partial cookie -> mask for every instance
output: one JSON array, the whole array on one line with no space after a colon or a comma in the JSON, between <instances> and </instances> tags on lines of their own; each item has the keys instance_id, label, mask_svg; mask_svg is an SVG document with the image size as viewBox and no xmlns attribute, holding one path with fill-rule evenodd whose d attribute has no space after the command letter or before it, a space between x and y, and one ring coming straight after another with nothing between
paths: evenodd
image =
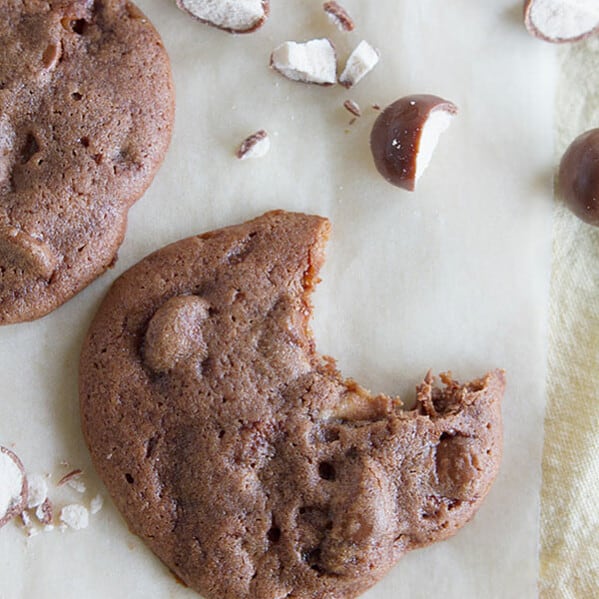
<instances>
[{"instance_id":1,"label":"partial cookie","mask_svg":"<svg viewBox=\"0 0 599 599\"><path fill-rule=\"evenodd\" d=\"M170 138L174 115L174 94L167 54L154 27L133 4L120 0L66 0L50 2L7 0L0 5L0 243L0 324L31 320L52 311L92 281L113 263L125 232L128 208L144 193L164 157Z\"/></svg>"},{"instance_id":2,"label":"partial cookie","mask_svg":"<svg viewBox=\"0 0 599 599\"><path fill-rule=\"evenodd\" d=\"M352 598L377 582L405 552L448 537L473 516L488 491L500 465L502 438L500 403L504 388L504 374L496 370L464 386L443 374L444 389L435 388L429 375L418 389L416 408L404 411L399 400L382 395L372 396L355 382L343 379L331 359L317 354L309 327L311 291L316 284L329 231L329 221L320 217L278 211L246 223L180 241L145 258L116 281L97 313L84 345L80 366L80 398L83 430L96 467L128 524L185 583L209 599Z\"/></svg>"}]
</instances>

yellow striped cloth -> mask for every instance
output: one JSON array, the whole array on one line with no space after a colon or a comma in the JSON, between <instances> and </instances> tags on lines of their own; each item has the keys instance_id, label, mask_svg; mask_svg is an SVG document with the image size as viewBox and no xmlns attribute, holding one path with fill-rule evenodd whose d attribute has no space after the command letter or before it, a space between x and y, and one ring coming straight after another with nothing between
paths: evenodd
<instances>
[{"instance_id":1,"label":"yellow striped cloth","mask_svg":"<svg viewBox=\"0 0 599 599\"><path fill-rule=\"evenodd\" d=\"M584 224L570 213L558 199L555 212L550 310L549 364L547 386L548 398L545 427L541 513L540 595L542 599L589 599L599 596L599 229ZM557 162L571 141L584 131L599 125L599 37L560 49L560 78L557 97Z\"/></svg>"}]
</instances>

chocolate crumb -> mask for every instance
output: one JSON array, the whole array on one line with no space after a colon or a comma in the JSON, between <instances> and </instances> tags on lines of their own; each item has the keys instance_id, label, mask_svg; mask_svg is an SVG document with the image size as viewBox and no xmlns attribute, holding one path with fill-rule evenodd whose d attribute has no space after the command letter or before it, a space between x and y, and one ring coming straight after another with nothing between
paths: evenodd
<instances>
[{"instance_id":1,"label":"chocolate crumb","mask_svg":"<svg viewBox=\"0 0 599 599\"><path fill-rule=\"evenodd\" d=\"M361 110L359 106L355 101L349 99L345 101L343 105L345 109L356 117L360 117L361 115Z\"/></svg>"},{"instance_id":2,"label":"chocolate crumb","mask_svg":"<svg viewBox=\"0 0 599 599\"><path fill-rule=\"evenodd\" d=\"M246 138L239 147L236 153L236 157L241 160L252 158L260 157L266 154L270 147L270 140L268 134L265 130L261 129Z\"/></svg>"},{"instance_id":3,"label":"chocolate crumb","mask_svg":"<svg viewBox=\"0 0 599 599\"><path fill-rule=\"evenodd\" d=\"M67 483L73 479L79 478L82 474L83 473L81 469L76 469L66 474L58 481L57 485L58 487L63 485Z\"/></svg>"},{"instance_id":4,"label":"chocolate crumb","mask_svg":"<svg viewBox=\"0 0 599 599\"><path fill-rule=\"evenodd\" d=\"M339 30L346 32L354 31L355 25L354 21L345 8L335 1L328 1L323 4L323 9L332 23L337 26Z\"/></svg>"}]
</instances>

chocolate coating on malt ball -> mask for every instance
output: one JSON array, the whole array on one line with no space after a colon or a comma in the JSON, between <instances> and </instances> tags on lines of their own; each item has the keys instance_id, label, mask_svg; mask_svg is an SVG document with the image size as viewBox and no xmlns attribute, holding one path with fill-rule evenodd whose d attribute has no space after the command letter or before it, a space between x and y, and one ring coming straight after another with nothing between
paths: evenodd
<instances>
[{"instance_id":1,"label":"chocolate coating on malt ball","mask_svg":"<svg viewBox=\"0 0 599 599\"><path fill-rule=\"evenodd\" d=\"M446 129L452 116L457 113L457 107L452 103L434 95L412 95L400 99L390 105L377 117L372 130L370 140L371 150L376 168L385 179L392 184L410 191L414 190L417 181L428 164L441 132Z\"/></svg>"},{"instance_id":2,"label":"chocolate coating on malt ball","mask_svg":"<svg viewBox=\"0 0 599 599\"><path fill-rule=\"evenodd\" d=\"M574 214L589 224L599 227L599 128L584 133L575 139L565 152L560 163L558 179L558 191L559 195Z\"/></svg>"},{"instance_id":3,"label":"chocolate coating on malt ball","mask_svg":"<svg viewBox=\"0 0 599 599\"><path fill-rule=\"evenodd\" d=\"M0 529L16 516L20 514L27 505L28 491L28 485L24 467L21 461L17 455L6 447L0 446Z\"/></svg>"}]
</instances>

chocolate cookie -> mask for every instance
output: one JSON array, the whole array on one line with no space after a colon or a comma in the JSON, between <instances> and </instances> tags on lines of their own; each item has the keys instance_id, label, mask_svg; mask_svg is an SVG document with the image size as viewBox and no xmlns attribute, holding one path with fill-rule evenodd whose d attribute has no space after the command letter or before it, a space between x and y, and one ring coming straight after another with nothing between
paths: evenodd
<instances>
[{"instance_id":1,"label":"chocolate cookie","mask_svg":"<svg viewBox=\"0 0 599 599\"><path fill-rule=\"evenodd\" d=\"M124 235L128 209L145 191L162 161L170 139L174 115L174 94L167 54L154 27L134 5L123 0L4 0L0 5L0 324L31 320L53 310L83 288L112 264Z\"/></svg>"},{"instance_id":2,"label":"chocolate cookie","mask_svg":"<svg viewBox=\"0 0 599 599\"><path fill-rule=\"evenodd\" d=\"M463 386L443 374L444 389L435 388L429 374L418 389L416 407L404 411L398 398L370 394L352 380L343 380L332 359L317 354L309 328L310 298L323 258L330 223L321 217L273 211L250 222L177 242L145 258L117 280L98 311L85 342L80 363L80 395L83 431L97 469L128 524L185 583L208 598L353 598L379 580L406 551L449 537L473 516L489 489L500 463L502 434L500 403L504 388L504 374L498 370Z\"/></svg>"}]
</instances>

